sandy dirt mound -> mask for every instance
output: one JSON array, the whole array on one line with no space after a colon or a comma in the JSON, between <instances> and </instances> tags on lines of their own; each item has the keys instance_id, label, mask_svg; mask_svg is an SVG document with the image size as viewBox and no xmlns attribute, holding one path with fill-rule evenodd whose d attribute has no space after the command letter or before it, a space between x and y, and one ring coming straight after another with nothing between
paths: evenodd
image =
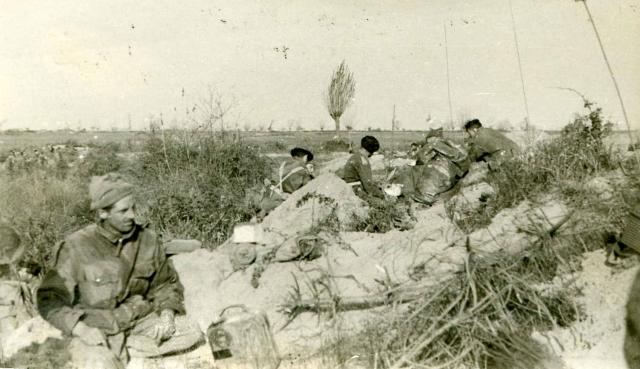
<instances>
[{"instance_id":1,"label":"sandy dirt mound","mask_svg":"<svg viewBox=\"0 0 640 369\"><path fill-rule=\"evenodd\" d=\"M351 154L345 153L341 153L335 156L337 157L318 165L316 169L318 175L329 173L334 173L334 174L344 166Z\"/></svg>"},{"instance_id":2,"label":"sandy dirt mound","mask_svg":"<svg viewBox=\"0 0 640 369\"><path fill-rule=\"evenodd\" d=\"M450 221L442 204L417 212L418 223L412 230L403 232L395 230L384 234L356 232L341 232L338 238L328 244L325 256L311 261L262 264L254 264L243 270L234 271L224 251L198 250L189 254L176 255L172 259L185 287L185 298L188 315L205 330L224 307L234 304L243 304L250 308L266 312L274 330L276 340L283 353L293 353L316 347L335 331L336 319L328 320L311 313L302 313L287 325L288 317L280 310L283 304L291 301L291 295L297 288L300 299L368 296L386 290L391 286L413 286L418 283L423 287L440 283L462 269L467 258L466 238ZM564 214L566 209L557 203L550 203L537 207L525 203L515 209L507 209L499 214L489 228L491 233L480 231L471 234L472 248L480 255L488 255L494 252L515 251L525 247L533 240L529 234L516 234L519 227L549 229L552 222L544 222L540 219L552 220ZM372 310L358 310L341 313L340 318L342 333L358 329L363 321L371 318ZM526 219L540 222L535 225L526 224ZM225 248L232 248L234 244L226 244ZM252 287L252 282L257 282L257 288Z\"/></svg>"},{"instance_id":3,"label":"sandy dirt mound","mask_svg":"<svg viewBox=\"0 0 640 369\"><path fill-rule=\"evenodd\" d=\"M537 240L539 236L550 230L568 216L569 210L565 205L556 201L550 201L536 206L527 201L523 201L515 208L505 209L496 215L489 226L476 231L469 235L469 242L472 250L480 254L489 254L504 251L514 254L522 251Z\"/></svg>"},{"instance_id":4,"label":"sandy dirt mound","mask_svg":"<svg viewBox=\"0 0 640 369\"><path fill-rule=\"evenodd\" d=\"M478 183L485 181L487 176L489 172L488 166L486 162L480 161L482 162L477 162L471 163L469 170L465 176L461 179L459 183L462 188L471 186Z\"/></svg>"},{"instance_id":5,"label":"sandy dirt mound","mask_svg":"<svg viewBox=\"0 0 640 369\"><path fill-rule=\"evenodd\" d=\"M48 338L62 338L62 332L51 325L39 316L37 316L30 319L20 326L8 336L3 338L2 354L6 357L11 357L21 349L29 346L34 343L42 344Z\"/></svg>"},{"instance_id":6,"label":"sandy dirt mound","mask_svg":"<svg viewBox=\"0 0 640 369\"><path fill-rule=\"evenodd\" d=\"M291 236L305 232L329 216L332 210L333 205L337 205L336 214L340 222L345 228L357 217L362 218L367 216L367 206L360 198L355 195L352 188L334 174L327 173L319 176L292 194L263 220L262 225L265 232L266 243L276 244ZM325 203L321 198L312 198L299 205L299 201L310 194L314 194L332 200L334 204Z\"/></svg>"},{"instance_id":7,"label":"sandy dirt mound","mask_svg":"<svg viewBox=\"0 0 640 369\"><path fill-rule=\"evenodd\" d=\"M535 338L549 345L557 355L563 358L568 369L627 369L623 354L623 346L625 331L625 307L629 291L634 278L640 267L636 266L624 270L613 269L605 265L606 256L603 250L587 253L582 263L583 269L575 278L576 286L583 292L578 301L585 309L585 314L578 323L567 329L559 329L543 334L535 334Z\"/></svg>"},{"instance_id":8,"label":"sandy dirt mound","mask_svg":"<svg viewBox=\"0 0 640 369\"><path fill-rule=\"evenodd\" d=\"M489 197L493 196L496 192L494 188L485 182L479 182L470 186L462 188L458 193L448 200L447 205L452 213L454 220L462 219L471 216L482 207Z\"/></svg>"},{"instance_id":9,"label":"sandy dirt mound","mask_svg":"<svg viewBox=\"0 0 640 369\"><path fill-rule=\"evenodd\" d=\"M434 268L430 268L433 283L452 272L448 263L453 255L459 255L454 265L461 265L464 255L448 251L445 258L442 251L454 244L461 237L446 217L443 206L436 206L421 213L421 221L414 231L408 232L392 231L385 234L374 234L359 232L342 232L339 240L328 246L326 256L307 262L270 263L260 276L257 289L250 286L254 273L260 266L255 264L244 270L234 272L225 252L200 250L188 254L178 255L172 258L175 266L185 287L185 298L188 314L199 323L204 330L224 307L233 304L243 304L250 308L265 311L274 328L276 340L284 352L297 351L300 344L309 345L309 339L315 336L314 346L335 321L320 321L315 314L303 313L282 330L288 319L279 310L280 305L287 301L297 281L302 298L313 298L312 287L317 288L319 297L327 297L333 294L343 296L359 296L368 295L384 289L385 279L400 284L412 282L412 270L431 261ZM356 326L371 315L366 310L342 313L342 320L349 323L342 327L348 329L348 325ZM321 287L326 282L330 288Z\"/></svg>"}]
</instances>

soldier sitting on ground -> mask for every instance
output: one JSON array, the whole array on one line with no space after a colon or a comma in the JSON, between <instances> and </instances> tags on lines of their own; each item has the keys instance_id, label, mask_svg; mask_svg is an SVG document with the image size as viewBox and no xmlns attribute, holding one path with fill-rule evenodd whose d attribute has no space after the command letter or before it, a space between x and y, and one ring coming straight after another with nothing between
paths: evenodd
<instances>
[{"instance_id":1,"label":"soldier sitting on ground","mask_svg":"<svg viewBox=\"0 0 640 369\"><path fill-rule=\"evenodd\" d=\"M516 143L507 137L501 132L494 129L483 127L481 123L478 119L473 119L465 123L464 127L467 137L465 140L471 160L476 162L481 161L487 162L490 169L494 169L498 166L505 160L510 157L517 155L521 151Z\"/></svg>"},{"instance_id":2,"label":"soldier sitting on ground","mask_svg":"<svg viewBox=\"0 0 640 369\"><path fill-rule=\"evenodd\" d=\"M168 259L156 233L145 225L138 224L135 219L134 187L114 172L100 177L93 177L89 189L92 210L96 212L96 222L70 235L54 249L52 268L45 276L37 292L37 308L44 319L73 338L70 344L71 361L80 368L123 368L129 357L153 357L177 353L191 348L202 342L203 335L195 325L189 323L184 314L183 289L173 265Z\"/></svg>"},{"instance_id":3,"label":"soldier sitting on ground","mask_svg":"<svg viewBox=\"0 0 640 369\"><path fill-rule=\"evenodd\" d=\"M376 198L385 199L384 193L374 181L372 177L372 171L369 159L374 153L378 151L380 146L378 140L372 136L366 136L361 139L360 149L352 154L352 155L338 174L348 184L353 187L355 193L359 195L365 194Z\"/></svg>"}]
</instances>

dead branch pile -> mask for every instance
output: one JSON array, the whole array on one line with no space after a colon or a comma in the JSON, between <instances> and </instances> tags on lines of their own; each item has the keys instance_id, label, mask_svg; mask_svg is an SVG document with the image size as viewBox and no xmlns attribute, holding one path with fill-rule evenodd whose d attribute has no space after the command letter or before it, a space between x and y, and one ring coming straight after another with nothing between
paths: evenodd
<instances>
[{"instance_id":1,"label":"dead branch pile","mask_svg":"<svg viewBox=\"0 0 640 369\"><path fill-rule=\"evenodd\" d=\"M371 367L399 368L404 366L415 367L457 368L462 365L477 368L548 368L547 363L553 361L546 349L531 339L530 334L533 329L542 330L567 326L579 316L580 310L570 299L570 289L560 289L551 294L541 294L534 284L548 282L549 276L547 272L563 263L549 241L525 253L502 257L491 261L471 258L464 271L441 285L425 292L411 304L407 312L389 314L386 325L377 321L366 328L359 336L359 340L347 340L336 344L350 343L349 352L361 352L368 360Z\"/></svg>"}]
</instances>

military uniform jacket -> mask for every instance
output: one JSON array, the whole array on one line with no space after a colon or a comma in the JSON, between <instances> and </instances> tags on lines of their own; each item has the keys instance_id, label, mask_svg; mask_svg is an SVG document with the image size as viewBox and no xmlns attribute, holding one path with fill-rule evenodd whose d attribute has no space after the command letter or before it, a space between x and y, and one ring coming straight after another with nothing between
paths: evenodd
<instances>
[{"instance_id":1,"label":"military uniform jacket","mask_svg":"<svg viewBox=\"0 0 640 369\"><path fill-rule=\"evenodd\" d=\"M442 138L435 138L430 141L423 144L416 155L416 165L423 165L434 164L438 162L444 162L448 172L445 175L455 177L461 177L469 170L469 163L468 154L466 150L450 141Z\"/></svg>"},{"instance_id":2,"label":"military uniform jacket","mask_svg":"<svg viewBox=\"0 0 640 369\"><path fill-rule=\"evenodd\" d=\"M339 175L344 181L350 184L359 182L364 191L368 194L380 198L384 198L384 195L380 189L373 180L371 167L368 159L359 152L355 152L348 160Z\"/></svg>"},{"instance_id":3,"label":"military uniform jacket","mask_svg":"<svg viewBox=\"0 0 640 369\"><path fill-rule=\"evenodd\" d=\"M477 133L476 136L468 140L470 155L475 161L477 161L490 158L493 154L505 153L502 155L512 156L520 152L519 146L513 141L507 137L502 132L489 128L480 128Z\"/></svg>"},{"instance_id":4,"label":"military uniform jacket","mask_svg":"<svg viewBox=\"0 0 640 369\"><path fill-rule=\"evenodd\" d=\"M309 172L305 166L301 162L294 160L283 162L279 175L278 183L281 183L282 191L290 194L302 187L312 180L313 176Z\"/></svg>"},{"instance_id":5,"label":"military uniform jacket","mask_svg":"<svg viewBox=\"0 0 640 369\"><path fill-rule=\"evenodd\" d=\"M114 233L94 223L68 236L55 250L53 268L44 278L37 292L37 303L40 314L54 326L69 334L80 319L88 325L99 328L108 334L117 334L133 326L137 320L145 316L150 312L170 309L179 314L184 314L183 295L183 288L172 265L167 259L159 239L155 232L137 224L129 234Z\"/></svg>"}]
</instances>

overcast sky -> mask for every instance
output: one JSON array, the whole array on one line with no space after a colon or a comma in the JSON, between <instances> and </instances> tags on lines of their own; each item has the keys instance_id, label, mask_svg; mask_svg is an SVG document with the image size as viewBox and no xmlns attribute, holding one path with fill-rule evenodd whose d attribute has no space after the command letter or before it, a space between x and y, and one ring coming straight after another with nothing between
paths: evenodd
<instances>
[{"instance_id":1,"label":"overcast sky","mask_svg":"<svg viewBox=\"0 0 640 369\"><path fill-rule=\"evenodd\" d=\"M516 56L509 0L348 1L342 0L308 1L272 0L245 2L234 0L212 1L175 1L153 0L124 1L0 0L0 129L10 128L127 127L130 116L133 128L144 128L150 115L162 115L167 122L184 119L186 110L207 95L208 85L235 104L230 122L241 127L267 125L273 120L276 129L299 125L308 128L333 126L322 101L332 70L344 59L356 77L356 100L344 115L344 123L359 129L390 126L394 103L398 120L403 128L423 129L429 116L433 122L449 120L444 33L447 29L452 111L454 120L476 117L490 124L508 120L517 125L526 116ZM531 121L542 128L561 128L582 105L579 96L555 86L574 88L600 104L614 121L622 121L621 109L583 5L572 0L512 0ZM640 0L588 0L610 58L632 123L640 127Z\"/></svg>"}]
</instances>

